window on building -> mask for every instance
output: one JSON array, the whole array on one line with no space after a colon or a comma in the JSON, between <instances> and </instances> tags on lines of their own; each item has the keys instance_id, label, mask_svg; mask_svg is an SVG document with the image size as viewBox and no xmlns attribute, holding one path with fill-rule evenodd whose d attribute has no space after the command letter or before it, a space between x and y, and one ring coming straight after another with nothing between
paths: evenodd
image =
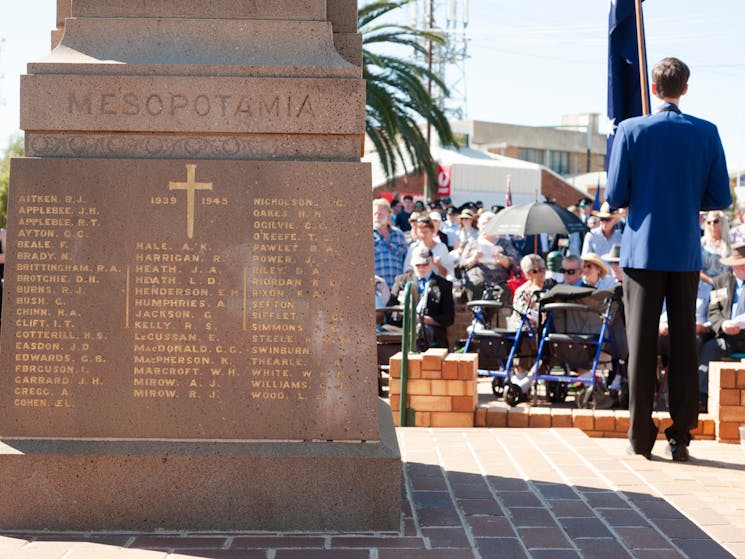
<instances>
[{"instance_id":1,"label":"window on building","mask_svg":"<svg viewBox=\"0 0 745 559\"><path fill-rule=\"evenodd\" d=\"M559 174L570 174L569 152L557 151L549 151L549 158L548 167L555 172Z\"/></svg>"},{"instance_id":2,"label":"window on building","mask_svg":"<svg viewBox=\"0 0 745 559\"><path fill-rule=\"evenodd\" d=\"M520 148L519 155L519 159L526 161L543 165L544 163L544 150L535 149L529 148Z\"/></svg>"}]
</instances>

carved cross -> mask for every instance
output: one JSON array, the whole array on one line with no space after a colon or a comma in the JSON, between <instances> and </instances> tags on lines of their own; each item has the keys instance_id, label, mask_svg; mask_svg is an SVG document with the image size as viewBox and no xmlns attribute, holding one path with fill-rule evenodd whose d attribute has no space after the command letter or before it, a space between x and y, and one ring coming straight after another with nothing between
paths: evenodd
<instances>
[{"instance_id":1,"label":"carved cross","mask_svg":"<svg viewBox=\"0 0 745 559\"><path fill-rule=\"evenodd\" d=\"M190 240L193 236L194 231L195 197L195 190L213 190L213 182L196 182L196 164L187 164L187 182L179 182L169 181L169 190L187 190L187 235Z\"/></svg>"}]
</instances>

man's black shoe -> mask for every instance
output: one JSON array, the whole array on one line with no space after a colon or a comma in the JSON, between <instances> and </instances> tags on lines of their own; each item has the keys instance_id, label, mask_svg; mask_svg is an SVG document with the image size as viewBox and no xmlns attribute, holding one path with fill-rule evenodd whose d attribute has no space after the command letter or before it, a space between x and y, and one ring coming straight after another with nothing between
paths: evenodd
<instances>
[{"instance_id":1,"label":"man's black shoe","mask_svg":"<svg viewBox=\"0 0 745 559\"><path fill-rule=\"evenodd\" d=\"M679 444L676 440L671 438L668 442L669 442L669 450L673 461L684 462L689 461L689 454L687 445Z\"/></svg>"}]
</instances>

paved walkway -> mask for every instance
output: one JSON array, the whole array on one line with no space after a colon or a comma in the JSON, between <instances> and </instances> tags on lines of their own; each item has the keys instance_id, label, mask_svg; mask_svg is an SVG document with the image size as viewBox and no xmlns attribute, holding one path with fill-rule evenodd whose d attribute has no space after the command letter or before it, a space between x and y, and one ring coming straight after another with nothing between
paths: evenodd
<instances>
[{"instance_id":1,"label":"paved walkway","mask_svg":"<svg viewBox=\"0 0 745 559\"><path fill-rule=\"evenodd\" d=\"M523 558L546 559L583 558L706 558L745 557L745 448L719 444L712 441L694 441L691 447L692 461L686 464L671 463L664 455L664 442L658 441L652 461L625 454L626 442L620 439L591 439L577 429L409 429L398 430L405 466L405 497L401 532L357 534L178 533L136 534L20 533L0 534L0 559L256 559L450 559Z\"/></svg>"}]
</instances>

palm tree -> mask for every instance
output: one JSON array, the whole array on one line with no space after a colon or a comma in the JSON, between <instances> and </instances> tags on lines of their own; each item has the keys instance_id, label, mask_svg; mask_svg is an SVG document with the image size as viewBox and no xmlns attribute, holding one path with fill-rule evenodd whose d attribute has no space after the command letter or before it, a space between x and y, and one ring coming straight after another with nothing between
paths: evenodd
<instances>
[{"instance_id":1,"label":"palm tree","mask_svg":"<svg viewBox=\"0 0 745 559\"><path fill-rule=\"evenodd\" d=\"M363 77L366 81L366 132L376 149L386 176L390 181L395 177L400 163L407 174L407 159L413 166L413 170L426 170L430 185L435 186L437 171L436 166L420 124L422 120L431 124L439 137L441 145L448 146L456 145L451 128L444 112L434 101L426 85L429 80L447 96L449 92L442 80L425 66L411 59L387 53L373 52L370 46L382 46L389 52L393 46L395 50L410 49L416 54L427 55L426 42L431 40L434 44L445 44L446 40L439 34L418 30L410 26L378 22L382 16L411 2L407 0L388 1L376 0L358 9L359 32L363 35Z\"/></svg>"}]
</instances>

